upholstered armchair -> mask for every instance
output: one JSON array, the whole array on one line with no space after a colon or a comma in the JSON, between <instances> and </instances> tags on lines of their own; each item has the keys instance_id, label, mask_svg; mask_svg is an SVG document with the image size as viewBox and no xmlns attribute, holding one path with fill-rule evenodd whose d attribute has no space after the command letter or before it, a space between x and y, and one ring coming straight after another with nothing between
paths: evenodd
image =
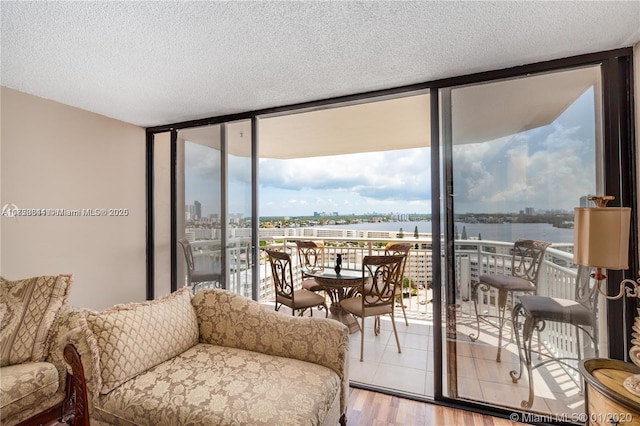
<instances>
[{"instance_id":1,"label":"upholstered armchair","mask_svg":"<svg viewBox=\"0 0 640 426\"><path fill-rule=\"evenodd\" d=\"M66 306L72 279L70 275L45 276L13 281L9 281L0 278L0 413L0 424L3 426L44 424L54 420L65 421L72 408L69 403L70 390L68 386L66 365L62 357L62 353L57 343L70 328L67 323Z\"/></svg>"}]
</instances>

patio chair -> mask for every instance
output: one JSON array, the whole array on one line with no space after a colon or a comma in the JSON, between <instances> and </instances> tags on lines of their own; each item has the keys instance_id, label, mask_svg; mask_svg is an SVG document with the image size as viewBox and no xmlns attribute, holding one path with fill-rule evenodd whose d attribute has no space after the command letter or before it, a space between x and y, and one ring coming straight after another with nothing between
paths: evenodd
<instances>
[{"instance_id":1,"label":"patio chair","mask_svg":"<svg viewBox=\"0 0 640 426\"><path fill-rule=\"evenodd\" d=\"M309 276L306 272L316 272L323 269L323 261L324 245L322 242L306 241L296 241L298 260L302 273L302 288L311 291L318 292L324 289L318 284L314 278Z\"/></svg>"},{"instance_id":2,"label":"patio chair","mask_svg":"<svg viewBox=\"0 0 640 426\"><path fill-rule=\"evenodd\" d=\"M521 402L521 407L527 409L532 407L534 396L534 383L532 377L532 370L551 362L558 362L577 371L578 367L567 362L571 360L580 361L582 357L581 331L589 337L594 345L595 357L599 357L598 342L597 307L599 291L591 279L591 267L579 265L575 280L575 291L573 300L551 297L532 295L524 295L520 298L520 302L514 307L512 320L516 331L516 339L519 352L519 371L511 371L510 376L515 384L522 377L523 363L526 368L529 384L529 399ZM568 324L575 327L577 357L555 357L551 351L543 353L541 349L540 333L545 327L547 322L554 322ZM532 367L532 339L534 330L538 331L538 359L547 358ZM522 325L522 341L518 332ZM520 324L520 319L524 317L524 324Z\"/></svg>"},{"instance_id":3,"label":"patio chair","mask_svg":"<svg viewBox=\"0 0 640 426\"><path fill-rule=\"evenodd\" d=\"M513 297L516 292L536 294L540 268L545 252L550 243L542 241L519 239L514 244L512 252L510 268L510 275L494 273L481 275L478 283L473 285L471 295L473 300L477 324L477 335L469 334L471 341L475 341L479 338L481 330L480 320L498 329L498 345L496 361L501 362L502 339L504 326L512 318L505 316L508 299L513 307ZM482 314L478 313L478 290L488 294L490 303L492 289L497 290L497 315ZM498 322L492 322L487 318L496 318Z\"/></svg>"},{"instance_id":4,"label":"patio chair","mask_svg":"<svg viewBox=\"0 0 640 426\"><path fill-rule=\"evenodd\" d=\"M340 305L344 310L361 319L359 326L361 334L361 340L360 361L363 362L365 317L375 316L374 331L377 336L380 331L380 321L379 316L387 314L391 316L392 324L399 354L401 349L395 323L394 308L396 293L395 289L399 282L404 256L400 255L392 256L365 256L362 265L363 282L357 296L344 299L340 301ZM364 284L369 279L369 285Z\"/></svg>"},{"instance_id":5,"label":"patio chair","mask_svg":"<svg viewBox=\"0 0 640 426\"><path fill-rule=\"evenodd\" d=\"M292 310L292 316L299 310L299 316L303 316L304 312L310 308L310 315L313 315L312 307L324 308L326 318L328 315L328 311L325 299L324 297L306 289L294 290L294 284L292 271L291 258L288 253L265 249L270 263L276 296L275 305L275 310L278 311L283 304Z\"/></svg>"},{"instance_id":6,"label":"patio chair","mask_svg":"<svg viewBox=\"0 0 640 426\"><path fill-rule=\"evenodd\" d=\"M191 286L194 293L198 284L209 282L213 282L216 283L216 287L220 287L221 283L221 270L218 265L217 269L214 265L211 269L196 269L195 266L192 248L190 242L186 239L180 239L178 242L182 248L187 266L187 273L188 285Z\"/></svg>"},{"instance_id":7,"label":"patio chair","mask_svg":"<svg viewBox=\"0 0 640 426\"><path fill-rule=\"evenodd\" d=\"M385 247L385 255L400 255L405 256L401 266L401 271L398 284L395 289L396 294L402 309L403 314L405 321L406 326L409 326L404 305L402 292L403 290L403 283L406 266L407 259L410 251L413 245L408 243L403 243L389 242Z\"/></svg>"}]
</instances>

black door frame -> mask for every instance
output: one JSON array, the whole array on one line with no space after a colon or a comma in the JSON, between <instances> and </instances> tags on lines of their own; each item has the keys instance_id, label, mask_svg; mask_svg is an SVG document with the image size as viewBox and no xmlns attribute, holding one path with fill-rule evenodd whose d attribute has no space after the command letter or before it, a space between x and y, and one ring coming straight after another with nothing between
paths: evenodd
<instances>
[{"instance_id":1,"label":"black door frame","mask_svg":"<svg viewBox=\"0 0 640 426\"><path fill-rule=\"evenodd\" d=\"M605 186L606 193L617 197L614 205L630 206L632 210L632 225L630 243L630 263L628 271L609 271L608 289L612 294L622 278L634 278L634 271L638 271L638 232L636 182L636 153L633 92L633 48L627 47L619 49L542 62L504 69L484 72L393 88L235 114L194 120L147 128L146 151L147 213L147 299L154 299L154 220L153 216L154 166L154 149L153 138L155 134L181 129L248 119L252 119L252 143L255 149L258 145L258 118L265 115L291 113L302 110L319 110L339 104L402 94L409 92L431 90L431 136L433 265L434 300L442 300L442 272L441 252L440 205L441 192L452 184L450 176L445 177L446 182L441 182L440 152L442 144L439 126L440 120L438 93L439 89L484 82L597 64L602 66L603 98ZM626 360L631 337L631 327L635 316L637 300L608 301L609 358ZM493 415L506 416L512 412L494 407L446 397L442 392L442 308L435 303L434 308L434 356L435 360L434 373L435 401L427 400L437 403ZM258 245L257 222L257 194L253 194L255 212L254 229L255 254ZM172 230L172 256L175 262L176 231ZM257 158L251 163L254 170L253 185L257 185ZM449 210L451 201L445 196L443 206L446 214ZM257 297L257 277L254 277L253 296ZM451 241L445 241L445 252L453 249ZM172 212L172 223L177 213L174 206Z\"/></svg>"}]
</instances>

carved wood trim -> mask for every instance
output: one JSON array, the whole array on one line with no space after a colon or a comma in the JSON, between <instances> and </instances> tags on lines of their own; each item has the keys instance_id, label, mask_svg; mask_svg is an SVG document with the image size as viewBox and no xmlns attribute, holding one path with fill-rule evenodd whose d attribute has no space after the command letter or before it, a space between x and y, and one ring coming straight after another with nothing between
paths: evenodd
<instances>
[{"instance_id":1,"label":"carved wood trim","mask_svg":"<svg viewBox=\"0 0 640 426\"><path fill-rule=\"evenodd\" d=\"M73 377L68 382L72 388L71 391L75 397L73 403L74 407L73 414L73 422L74 426L90 426L88 404L85 377L80 355L72 344L67 344L64 349L64 355L65 361L71 366Z\"/></svg>"}]
</instances>

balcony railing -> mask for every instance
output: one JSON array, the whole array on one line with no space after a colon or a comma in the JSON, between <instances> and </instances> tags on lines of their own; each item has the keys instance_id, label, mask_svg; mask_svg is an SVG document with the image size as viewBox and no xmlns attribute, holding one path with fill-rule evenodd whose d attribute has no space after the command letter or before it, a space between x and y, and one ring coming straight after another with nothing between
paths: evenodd
<instances>
[{"instance_id":1,"label":"balcony railing","mask_svg":"<svg viewBox=\"0 0 640 426\"><path fill-rule=\"evenodd\" d=\"M384 254L384 245L390 241L401 241L413 244L413 248L409 253L404 277L408 279L407 295L403 300L407 314L416 318L431 318L432 295L432 249L430 237L426 236L419 238L397 238L395 232L378 232L375 238L366 231L360 232L314 228L310 229L282 230L278 236L274 229L264 230L266 235L261 235L261 246L286 251L291 255L294 279L301 286L301 272L297 256L295 240L310 240L323 241L325 247L322 261L323 267L334 267L337 253L342 254L344 269L359 269L364 256ZM456 302L459 314L458 323L463 326L475 327L475 314L471 298L471 288L481 274L496 273L510 274L512 243L486 240L456 240L455 270ZM572 263L572 244L553 244L546 252L544 262L541 268L538 289L538 295L574 299L576 269ZM245 236L234 238L227 247L227 258L236 263L230 270L228 289L251 298L251 269L248 260L250 239ZM548 323L541 334L541 343L546 351L558 357L575 357L578 352L578 343L590 341L577 335L574 328L563 324ZM270 268L265 256L261 251L259 262L259 281L258 296L260 301L272 301L275 297ZM196 262L219 261L220 245L212 242L198 241L194 245ZM491 293L479 299L478 311L492 314L497 311L497 296ZM589 348L582 348L582 353L589 353Z\"/></svg>"}]
</instances>

